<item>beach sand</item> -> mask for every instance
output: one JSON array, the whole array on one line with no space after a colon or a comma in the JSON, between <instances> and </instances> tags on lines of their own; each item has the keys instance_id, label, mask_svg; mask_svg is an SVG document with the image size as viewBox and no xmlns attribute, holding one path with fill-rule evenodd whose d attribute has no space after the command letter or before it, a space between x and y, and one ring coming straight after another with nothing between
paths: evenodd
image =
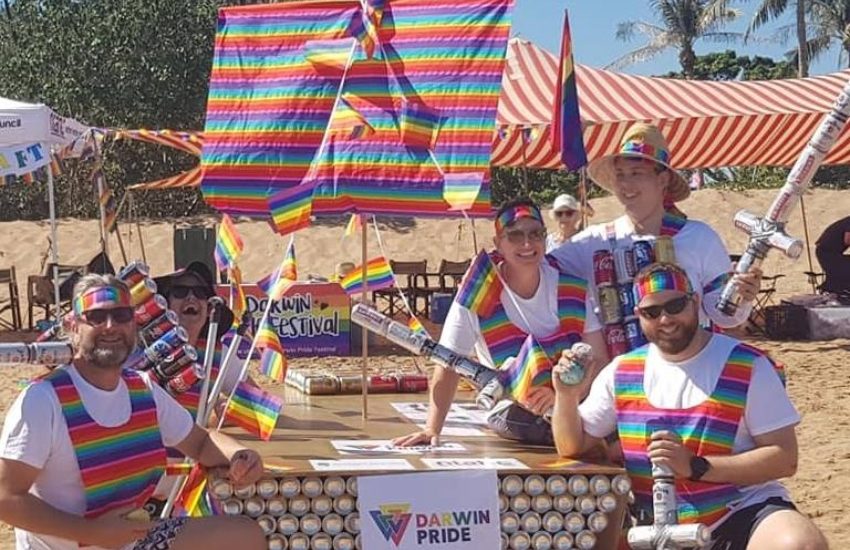
<instances>
[{"instance_id":1,"label":"beach sand","mask_svg":"<svg viewBox=\"0 0 850 550\"><path fill-rule=\"evenodd\" d=\"M789 394L804 417L797 431L801 456L797 475L787 481L799 509L813 518L826 533L835 549L850 539L850 523L844 515L850 507L850 441L846 435L850 429L850 370L847 365L850 340L837 340L821 342L775 342L749 338L756 345L761 347L787 366ZM464 260L472 256L475 249L469 223L456 220L393 220L389 225L381 223L381 241L387 258L402 260L427 260L430 270L436 270L441 259ZM747 237L732 226L732 216L742 207L761 215L776 196L776 190L741 192L701 190L679 205L690 217L708 222L724 239L731 254L743 252ZM296 242L299 276L306 279L307 274L330 275L338 261L359 261L361 248L360 236L343 238L344 218L335 225L324 222L297 233ZM0 222L0 268L16 266L26 324L26 276L41 273L49 239L49 222ZM265 221L237 220L237 227L246 245L241 264L244 282L252 282L269 273L280 261L289 238L276 237ZM59 220L58 235L61 264L86 264L99 250L97 222L67 219ZM809 234L813 244L822 229L850 211L850 192L817 190L805 195ZM155 276L173 270L173 223L143 222L139 225L144 244L145 258ZM776 299L811 292L804 272L809 270L805 256L794 263L777 252L770 255L762 266L767 275L785 274L777 283ZM20 389L20 382L43 370L34 366L7 367L0 375L0 411L3 415ZM357 371L360 359L343 358L291 359L290 368L310 370ZM410 357L383 355L370 358L370 370L385 373L392 370L412 371L415 367ZM142 258L139 235L135 225L121 224L124 246L130 260ZM615 199L608 197L591 201L597 213L592 222L608 221L620 210ZM475 222L478 248L492 244L492 224L484 219ZM799 208L792 216L788 230L793 236L803 237L803 226ZM0 528L0 548L13 546L12 530L3 524ZM111 257L116 266L123 264L115 236L110 239ZM374 231L370 231L368 246L370 257L380 253ZM32 336L0 332L1 341L19 341ZM189 220L193 223L214 223L211 218Z\"/></svg>"}]
</instances>

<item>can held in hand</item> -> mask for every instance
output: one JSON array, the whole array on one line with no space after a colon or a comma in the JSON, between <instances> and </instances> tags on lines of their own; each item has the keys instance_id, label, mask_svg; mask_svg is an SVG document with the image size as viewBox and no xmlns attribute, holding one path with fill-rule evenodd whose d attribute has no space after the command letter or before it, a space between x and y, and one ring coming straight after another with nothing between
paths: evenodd
<instances>
[{"instance_id":1,"label":"can held in hand","mask_svg":"<svg viewBox=\"0 0 850 550\"><path fill-rule=\"evenodd\" d=\"M613 358L626 353L629 351L628 343L626 339L625 332L623 326L619 324L612 324L604 327L603 329L610 357Z\"/></svg>"},{"instance_id":2,"label":"can held in hand","mask_svg":"<svg viewBox=\"0 0 850 550\"><path fill-rule=\"evenodd\" d=\"M612 286L598 287L599 304L600 312L600 318L601 324L608 325L622 322L623 318L619 298L618 288Z\"/></svg>"},{"instance_id":3,"label":"can held in hand","mask_svg":"<svg viewBox=\"0 0 850 550\"><path fill-rule=\"evenodd\" d=\"M642 240L634 242L633 246L636 268L639 271L655 262L655 255L652 244L649 241Z\"/></svg>"},{"instance_id":4,"label":"can held in hand","mask_svg":"<svg viewBox=\"0 0 850 550\"><path fill-rule=\"evenodd\" d=\"M609 250L601 249L593 252L593 281L597 286L612 285L616 283L616 279L614 269L614 260L613 255Z\"/></svg>"}]
</instances>

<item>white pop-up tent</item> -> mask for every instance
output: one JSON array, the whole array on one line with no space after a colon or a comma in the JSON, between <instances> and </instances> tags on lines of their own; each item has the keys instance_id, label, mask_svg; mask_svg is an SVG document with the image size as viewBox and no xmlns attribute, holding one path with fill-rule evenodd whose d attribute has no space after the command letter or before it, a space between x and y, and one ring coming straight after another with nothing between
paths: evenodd
<instances>
[{"instance_id":1,"label":"white pop-up tent","mask_svg":"<svg viewBox=\"0 0 850 550\"><path fill-rule=\"evenodd\" d=\"M8 175L18 176L32 172L50 163L52 154L63 156L76 156L82 148L82 144L90 133L90 128L74 120L58 115L44 104L30 104L0 97L0 177ZM58 254L55 207L53 174L51 170L47 170L49 211L51 224L51 260L54 266L53 274L56 314L57 321L60 317L59 302L59 285L56 267L58 263Z\"/></svg>"}]
</instances>

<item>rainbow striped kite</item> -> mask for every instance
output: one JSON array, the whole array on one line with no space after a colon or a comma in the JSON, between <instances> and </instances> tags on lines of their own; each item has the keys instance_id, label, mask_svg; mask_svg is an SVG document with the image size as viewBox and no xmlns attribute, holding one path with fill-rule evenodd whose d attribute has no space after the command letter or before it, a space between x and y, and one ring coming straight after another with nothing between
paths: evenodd
<instances>
[{"instance_id":1,"label":"rainbow striped kite","mask_svg":"<svg viewBox=\"0 0 850 550\"><path fill-rule=\"evenodd\" d=\"M225 270L236 263L243 250L243 243L230 216L224 213L219 227L214 255L217 266L219 270Z\"/></svg>"},{"instance_id":2,"label":"rainbow striped kite","mask_svg":"<svg viewBox=\"0 0 850 550\"><path fill-rule=\"evenodd\" d=\"M392 271L387 261L383 256L379 256L368 261L366 268L367 284L369 290L376 290L391 287L394 283L394 279ZM339 284L348 295L353 295L363 291L362 269L362 265L360 265L342 279Z\"/></svg>"},{"instance_id":3,"label":"rainbow striped kite","mask_svg":"<svg viewBox=\"0 0 850 550\"><path fill-rule=\"evenodd\" d=\"M514 361L505 369L499 372L500 379L507 393L516 400L522 402L527 399L532 388L551 384L551 374L552 364L544 349L529 334Z\"/></svg>"},{"instance_id":4,"label":"rainbow striped kite","mask_svg":"<svg viewBox=\"0 0 850 550\"><path fill-rule=\"evenodd\" d=\"M556 90L556 111L553 126L553 139L555 148L561 151L562 162L570 170L577 170L588 163L584 144L579 109L579 105L572 51L571 36L567 11L565 9L559 74L559 85Z\"/></svg>"},{"instance_id":5,"label":"rainbow striped kite","mask_svg":"<svg viewBox=\"0 0 850 550\"><path fill-rule=\"evenodd\" d=\"M499 302L503 288L503 284L496 270L497 268L488 254L482 250L470 266L461 282L454 300L475 314L486 316L490 315Z\"/></svg>"},{"instance_id":6,"label":"rainbow striped kite","mask_svg":"<svg viewBox=\"0 0 850 550\"><path fill-rule=\"evenodd\" d=\"M458 216L443 199L443 173L479 173L482 177L481 189L467 216L490 217L490 154L514 0L454 0L450 2L424 2L420 0L370 0L362 2L291 2L222 8L219 13L202 153L202 191L208 204L231 215L268 216L273 195L275 224L282 233L304 225L310 212L293 198L277 195L283 191L314 184L312 214L362 213L427 216ZM375 131L327 132L339 93ZM343 43L354 45L348 69ZM301 223L280 223L284 213L295 211L290 216Z\"/></svg>"},{"instance_id":7,"label":"rainbow striped kite","mask_svg":"<svg viewBox=\"0 0 850 550\"><path fill-rule=\"evenodd\" d=\"M225 410L225 418L265 441L269 440L277 422L283 403L280 398L261 389L245 382L240 382L236 388L234 393Z\"/></svg>"}]
</instances>

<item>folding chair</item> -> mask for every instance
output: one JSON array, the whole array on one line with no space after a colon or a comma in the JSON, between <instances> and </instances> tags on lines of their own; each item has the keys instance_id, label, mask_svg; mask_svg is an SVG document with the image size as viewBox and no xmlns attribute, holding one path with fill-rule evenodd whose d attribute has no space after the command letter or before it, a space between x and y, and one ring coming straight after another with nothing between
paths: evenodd
<instances>
[{"instance_id":1,"label":"folding chair","mask_svg":"<svg viewBox=\"0 0 850 550\"><path fill-rule=\"evenodd\" d=\"M768 336L766 329L767 320L765 311L767 307L774 304L773 297L777 290L776 286L778 279L785 277L784 273L772 276L762 276L761 288L755 298L751 312L748 319L747 330L752 335Z\"/></svg>"},{"instance_id":2,"label":"folding chair","mask_svg":"<svg viewBox=\"0 0 850 550\"><path fill-rule=\"evenodd\" d=\"M15 267L13 266L7 269L0 269L0 285L4 284L8 285L8 296L0 299L0 315L8 311L11 317L11 321L0 316L0 326L13 331L17 331L22 329L22 320L20 304L20 299L16 277Z\"/></svg>"},{"instance_id":3,"label":"folding chair","mask_svg":"<svg viewBox=\"0 0 850 550\"><path fill-rule=\"evenodd\" d=\"M436 293L454 293L462 278L471 263L471 260L456 262L450 261L443 259L440 264L439 270L435 273L424 273L414 276L413 285L414 285L413 292L414 301L421 297L424 302L421 312L427 316L430 312L430 303L432 295Z\"/></svg>"},{"instance_id":4,"label":"folding chair","mask_svg":"<svg viewBox=\"0 0 850 550\"><path fill-rule=\"evenodd\" d=\"M44 312L44 319L49 320L52 316L55 299L53 280L53 263L47 263L43 275L30 275L27 279L28 319L29 330L33 330L34 324L34 317L33 313L35 308L42 308ZM60 282L60 311L64 313L70 310L73 287L76 282L86 271L86 266L57 264L58 278Z\"/></svg>"},{"instance_id":5,"label":"folding chair","mask_svg":"<svg viewBox=\"0 0 850 550\"><path fill-rule=\"evenodd\" d=\"M392 318L395 314L397 308L399 312L404 310L401 297L399 293L403 293L414 313L417 313L412 292L413 286L413 281L416 275L427 273L427 260L417 261L403 261L389 260L390 266L400 286L395 286L383 289L376 290L372 292L372 300L379 306L379 299L385 303L381 310Z\"/></svg>"}]
</instances>

